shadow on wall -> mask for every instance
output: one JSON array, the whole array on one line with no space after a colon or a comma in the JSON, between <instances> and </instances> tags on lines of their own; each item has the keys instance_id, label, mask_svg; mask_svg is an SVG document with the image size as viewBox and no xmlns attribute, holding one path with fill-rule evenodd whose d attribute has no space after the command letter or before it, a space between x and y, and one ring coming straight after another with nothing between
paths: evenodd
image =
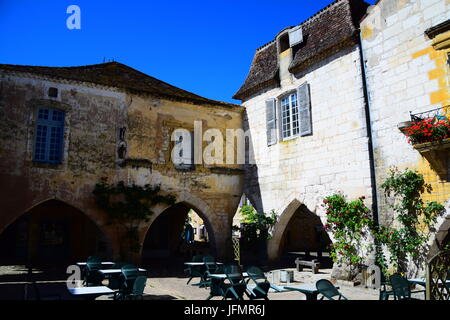
<instances>
[{"instance_id":1,"label":"shadow on wall","mask_svg":"<svg viewBox=\"0 0 450 320\"><path fill-rule=\"evenodd\" d=\"M247 197L255 209L259 212L263 212L263 208L259 183L258 168L255 159L255 151L252 143L253 139L251 133L249 129L248 116L246 109L244 112L243 127L244 132L248 132L248 136L245 142L246 154L245 158L246 162L244 166L245 174L245 178L244 193Z\"/></svg>"}]
</instances>

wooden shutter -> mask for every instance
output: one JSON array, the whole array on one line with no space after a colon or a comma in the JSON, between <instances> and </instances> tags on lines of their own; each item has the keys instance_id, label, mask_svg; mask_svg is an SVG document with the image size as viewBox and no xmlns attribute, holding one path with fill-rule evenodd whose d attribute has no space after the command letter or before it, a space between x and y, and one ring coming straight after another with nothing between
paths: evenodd
<instances>
[{"instance_id":1,"label":"wooden shutter","mask_svg":"<svg viewBox=\"0 0 450 320\"><path fill-rule=\"evenodd\" d=\"M270 146L276 144L277 140L276 129L276 100L274 99L268 99L270 100L266 100L266 122L267 138L267 142L268 146Z\"/></svg>"},{"instance_id":2,"label":"wooden shutter","mask_svg":"<svg viewBox=\"0 0 450 320\"><path fill-rule=\"evenodd\" d=\"M302 29L299 25L298 27L294 28L289 31L289 39L290 47L292 47L302 42L303 42L303 34Z\"/></svg>"},{"instance_id":3,"label":"wooden shutter","mask_svg":"<svg viewBox=\"0 0 450 320\"><path fill-rule=\"evenodd\" d=\"M299 112L299 117L300 135L303 136L312 134L312 121L311 110L310 91L308 83L304 83L298 87L297 92Z\"/></svg>"}]
</instances>

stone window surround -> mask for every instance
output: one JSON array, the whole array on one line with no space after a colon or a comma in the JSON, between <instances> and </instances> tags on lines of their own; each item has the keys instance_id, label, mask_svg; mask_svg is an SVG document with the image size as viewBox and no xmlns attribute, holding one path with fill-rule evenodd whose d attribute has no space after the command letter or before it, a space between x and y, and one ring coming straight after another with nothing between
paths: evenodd
<instances>
[{"instance_id":1,"label":"stone window surround","mask_svg":"<svg viewBox=\"0 0 450 320\"><path fill-rule=\"evenodd\" d=\"M64 165L65 156L67 152L69 143L69 133L70 115L72 108L70 105L57 101L49 99L33 99L29 101L28 100L27 104L31 112L29 120L28 131L28 143L29 145L27 159L31 163L32 167L44 168L53 169L62 169ZM65 112L64 127L62 150L61 162L59 163L42 162L34 161L34 154L35 140L38 110L43 107L57 109Z\"/></svg>"}]
</instances>

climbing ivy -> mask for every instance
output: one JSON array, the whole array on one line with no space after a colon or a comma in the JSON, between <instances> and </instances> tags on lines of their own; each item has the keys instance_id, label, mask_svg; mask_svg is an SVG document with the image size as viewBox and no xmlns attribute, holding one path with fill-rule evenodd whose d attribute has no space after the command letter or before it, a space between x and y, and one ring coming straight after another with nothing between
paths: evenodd
<instances>
[{"instance_id":1,"label":"climbing ivy","mask_svg":"<svg viewBox=\"0 0 450 320\"><path fill-rule=\"evenodd\" d=\"M380 243L384 244L387 248L390 254L389 262L395 268L397 272L406 272L408 261L414 261L419 268L425 262L427 250L427 243L431 234L432 227L436 222L438 217L445 213L445 208L442 204L435 202L424 203L422 196L425 192L431 193L433 187L425 182L423 175L415 171L407 169L401 172L396 168L390 169L388 177L381 186L388 201L388 205L395 213L395 218L390 225L378 228L376 236ZM387 260L380 251L378 260L385 270Z\"/></svg>"},{"instance_id":2,"label":"climbing ivy","mask_svg":"<svg viewBox=\"0 0 450 320\"><path fill-rule=\"evenodd\" d=\"M104 180L99 183L97 183L93 191L96 198L96 204L108 215L108 225L120 225L124 230L124 242L129 245L128 249L132 252L139 252L140 246L138 232L138 227L141 222L148 222L151 215L153 214L152 207L157 204L162 203L169 205L175 204L175 197L171 195L160 195L160 185L154 186L146 185L142 187L134 184L127 186L122 180L115 185L109 184Z\"/></svg>"},{"instance_id":3,"label":"climbing ivy","mask_svg":"<svg viewBox=\"0 0 450 320\"><path fill-rule=\"evenodd\" d=\"M370 214L370 210L364 205L364 196L355 201L348 202L343 194L338 193L325 198L323 205L326 210L327 223L324 226L326 230L332 232L335 239L334 243L330 247L330 255L335 263L346 265L350 267L352 271L356 271L363 262L364 251L371 251L372 247L369 241L364 241L370 234L374 227L374 224Z\"/></svg>"},{"instance_id":4,"label":"climbing ivy","mask_svg":"<svg viewBox=\"0 0 450 320\"><path fill-rule=\"evenodd\" d=\"M436 202L429 202L425 204L422 198L423 193L432 191L431 185L425 183L424 177L418 172L407 169L401 172L394 168L389 171L388 177L381 186L392 210L392 223L388 225L376 225L371 217L370 211L364 204L364 197L352 202L347 202L343 194L335 194L325 198L323 205L326 209L327 223L324 228L333 233L335 241L331 246L331 256L334 262L341 264L346 264L354 268L361 264L365 255L370 252L375 252L376 263L382 270L385 275L389 274L390 265L397 272L403 273L407 271L408 262L413 261L419 269L426 260L427 244L433 226L436 222L438 217L444 214L445 210L444 206Z\"/></svg>"}]
</instances>

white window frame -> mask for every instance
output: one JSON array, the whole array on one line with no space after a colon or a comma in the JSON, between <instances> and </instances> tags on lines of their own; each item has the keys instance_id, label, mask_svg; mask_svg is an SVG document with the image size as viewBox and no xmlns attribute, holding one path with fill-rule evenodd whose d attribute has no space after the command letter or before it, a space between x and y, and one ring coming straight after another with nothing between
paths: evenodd
<instances>
[{"instance_id":1,"label":"white window frame","mask_svg":"<svg viewBox=\"0 0 450 320\"><path fill-rule=\"evenodd\" d=\"M280 128L279 132L281 141L287 141L296 138L300 136L300 129L299 108L298 93L295 91L285 94L278 98L278 104L279 122ZM285 131L284 119L287 118L287 112L290 120L286 123L286 127L288 124L289 129ZM288 109L283 109L286 105L285 100L289 99ZM296 115L296 120L293 120L293 115ZM289 132L289 135L285 136L285 132ZM296 122L296 126L293 126L294 122Z\"/></svg>"}]
</instances>

